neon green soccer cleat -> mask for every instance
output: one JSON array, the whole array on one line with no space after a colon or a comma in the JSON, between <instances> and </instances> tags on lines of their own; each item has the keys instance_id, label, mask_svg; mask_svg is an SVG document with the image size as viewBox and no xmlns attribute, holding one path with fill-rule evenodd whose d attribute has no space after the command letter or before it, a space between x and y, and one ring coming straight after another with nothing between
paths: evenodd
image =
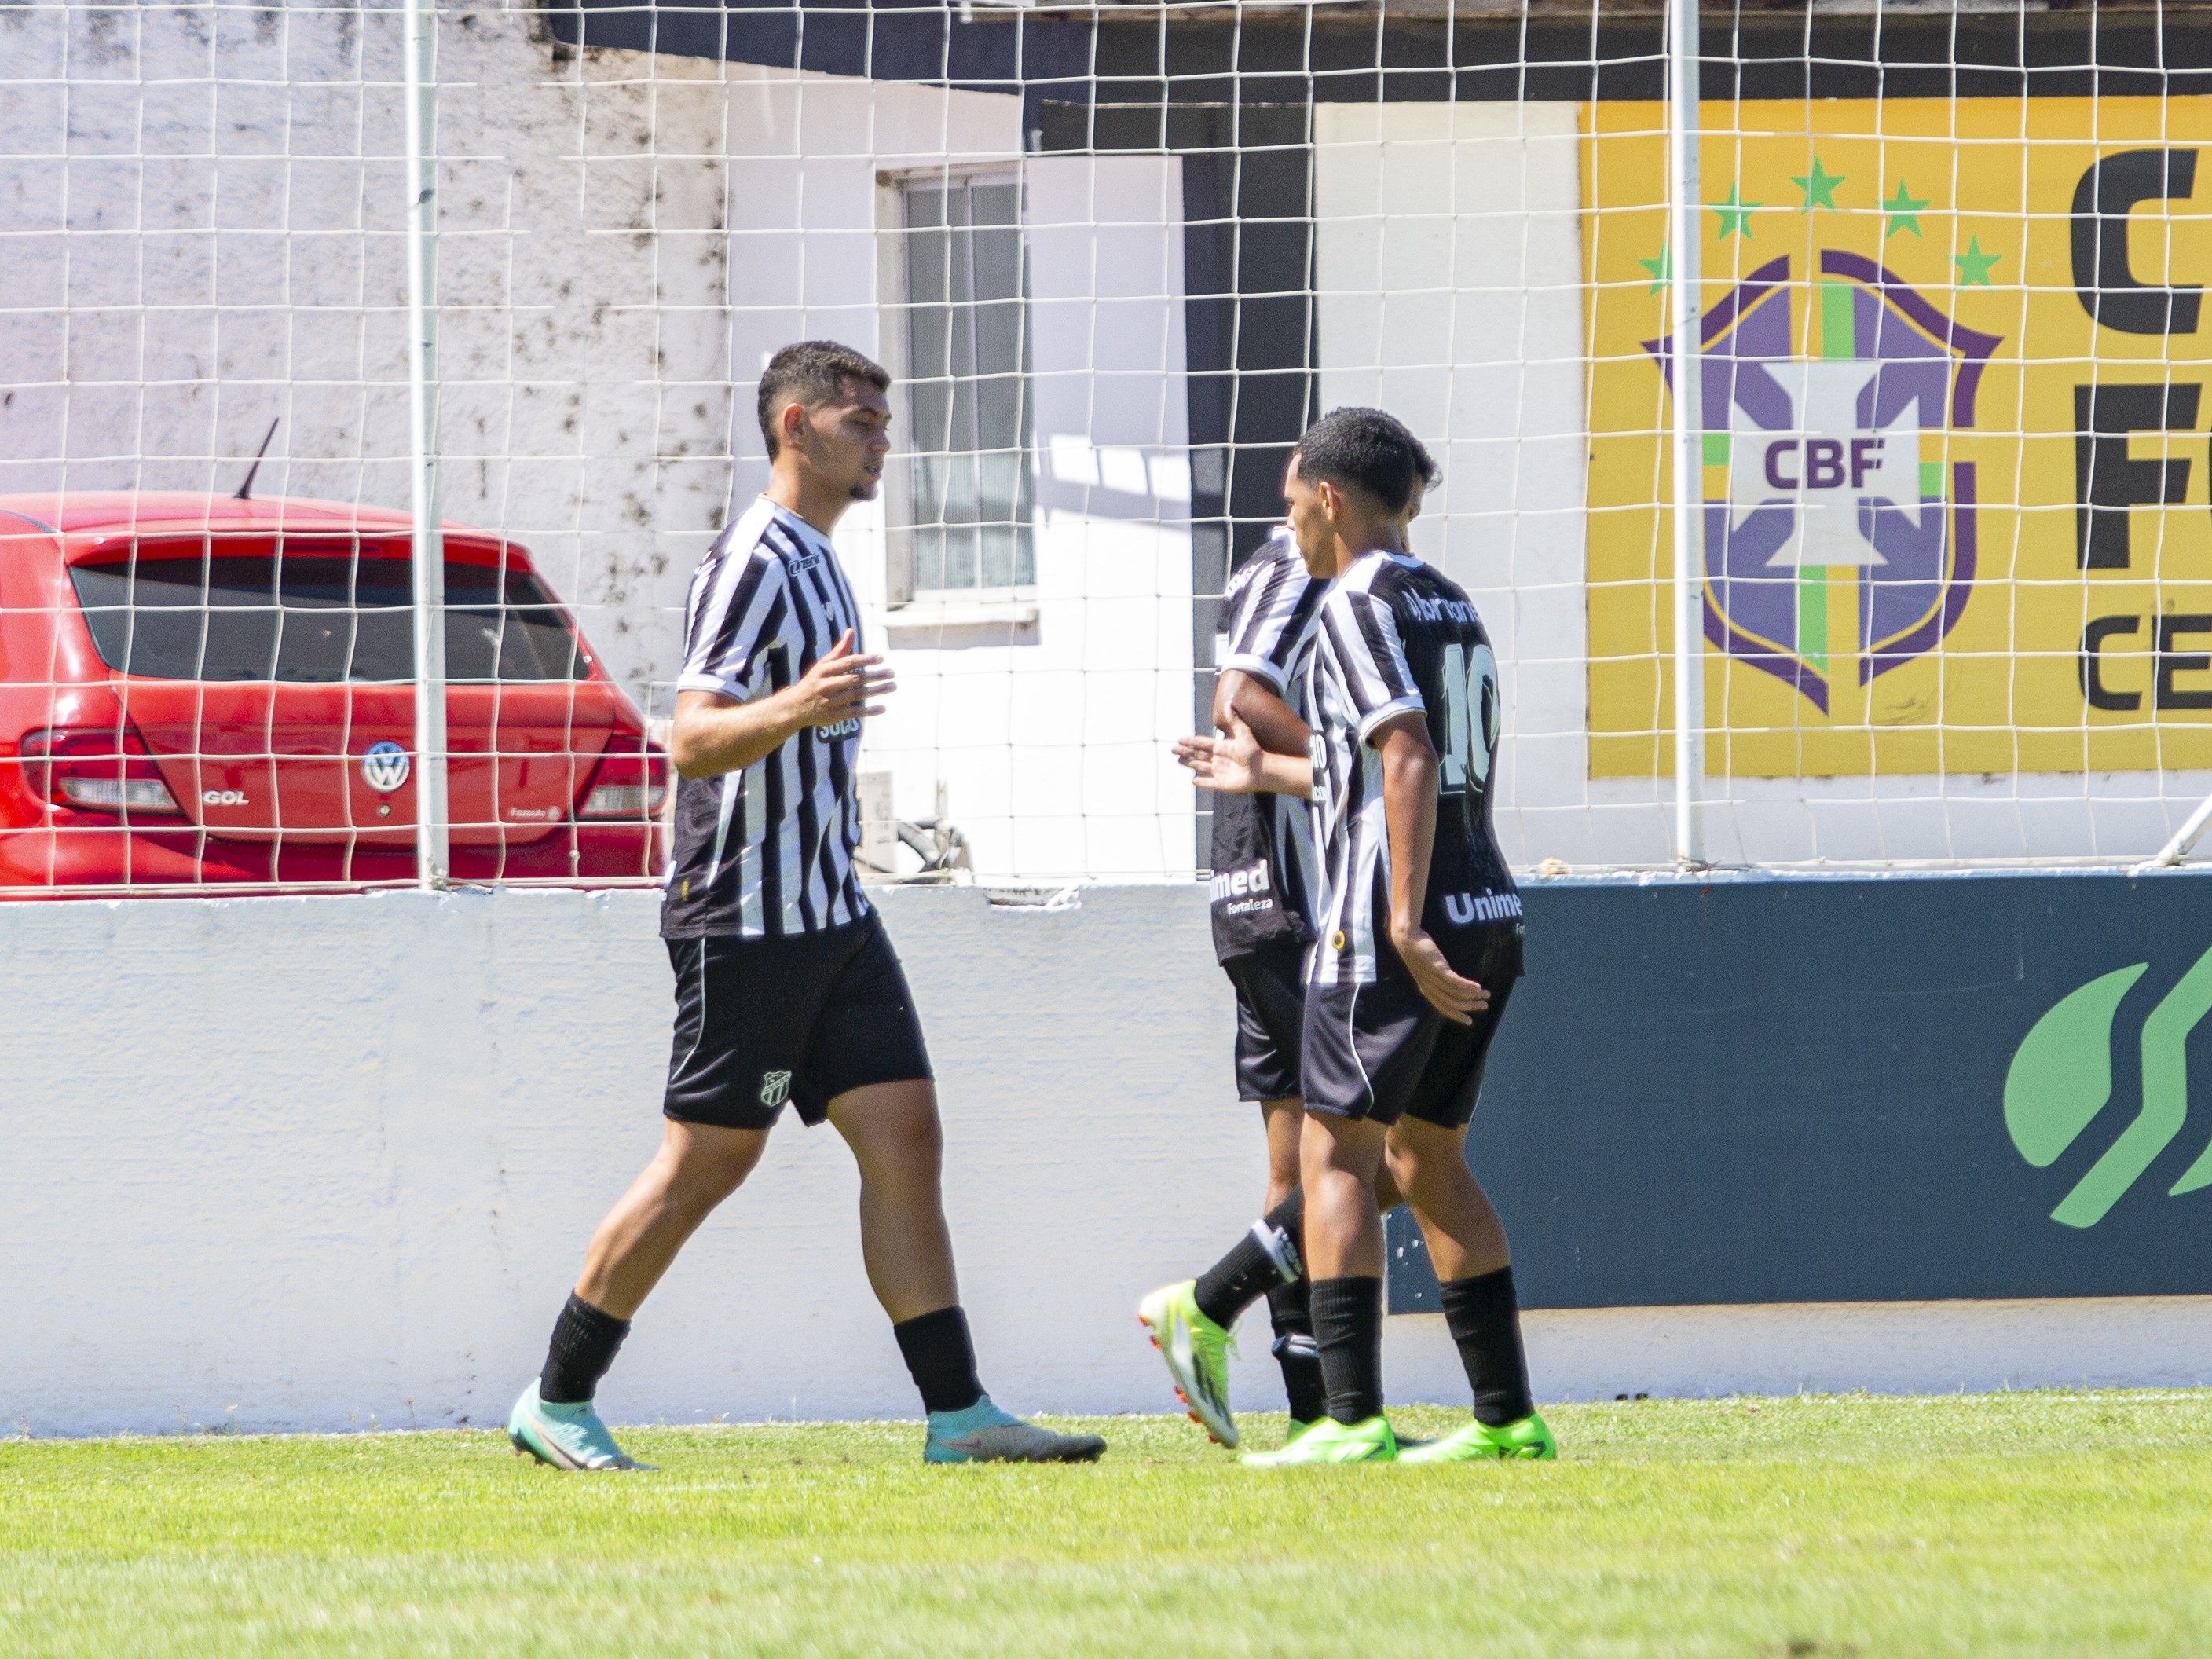
<instances>
[{"instance_id":1,"label":"neon green soccer cleat","mask_svg":"<svg viewBox=\"0 0 2212 1659\"><path fill-rule=\"evenodd\" d=\"M1516 1459L1553 1460L1558 1455L1555 1439L1540 1416L1534 1413L1514 1423L1493 1428L1474 1421L1444 1439L1402 1450L1400 1461L1408 1463L1432 1463Z\"/></svg>"},{"instance_id":2,"label":"neon green soccer cleat","mask_svg":"<svg viewBox=\"0 0 2212 1659\"><path fill-rule=\"evenodd\" d=\"M540 1400L538 1385L534 1381L517 1401L506 1431L515 1452L568 1473L649 1470L652 1466L639 1464L622 1451L589 1401L552 1405Z\"/></svg>"},{"instance_id":3,"label":"neon green soccer cleat","mask_svg":"<svg viewBox=\"0 0 2212 1659\"><path fill-rule=\"evenodd\" d=\"M1394 1433L1387 1419L1379 1415L1350 1426L1324 1417L1274 1452L1245 1454L1240 1462L1250 1467L1279 1468L1300 1465L1397 1461L1398 1452Z\"/></svg>"},{"instance_id":4,"label":"neon green soccer cleat","mask_svg":"<svg viewBox=\"0 0 2212 1659\"><path fill-rule=\"evenodd\" d=\"M1176 1393L1192 1417L1218 1443L1233 1450L1240 1440L1230 1405L1227 1353L1231 1345L1229 1333L1199 1310L1194 1300L1194 1279L1157 1289L1140 1302L1137 1317L1148 1329L1173 1379Z\"/></svg>"}]
</instances>

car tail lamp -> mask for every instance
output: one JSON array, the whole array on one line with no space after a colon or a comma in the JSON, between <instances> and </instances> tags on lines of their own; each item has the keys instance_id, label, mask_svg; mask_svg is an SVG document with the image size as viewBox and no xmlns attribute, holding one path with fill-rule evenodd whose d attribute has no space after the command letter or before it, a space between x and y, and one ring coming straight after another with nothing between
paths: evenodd
<instances>
[{"instance_id":1,"label":"car tail lamp","mask_svg":"<svg viewBox=\"0 0 2212 1659\"><path fill-rule=\"evenodd\" d=\"M667 793L667 765L665 755L635 733L617 732L611 739L592 776L589 791L577 816L585 820L650 818L659 812Z\"/></svg>"},{"instance_id":2,"label":"car tail lamp","mask_svg":"<svg viewBox=\"0 0 2212 1659\"><path fill-rule=\"evenodd\" d=\"M40 729L25 734L20 755L29 782L52 805L93 812L180 816L181 811L136 730L126 720L115 726Z\"/></svg>"}]
</instances>

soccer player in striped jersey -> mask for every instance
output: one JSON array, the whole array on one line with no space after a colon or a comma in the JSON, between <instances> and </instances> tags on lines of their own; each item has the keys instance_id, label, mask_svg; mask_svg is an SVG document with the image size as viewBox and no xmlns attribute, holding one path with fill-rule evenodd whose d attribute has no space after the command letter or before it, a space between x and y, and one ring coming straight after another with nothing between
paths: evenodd
<instances>
[{"instance_id":1,"label":"soccer player in striped jersey","mask_svg":"<svg viewBox=\"0 0 2212 1659\"><path fill-rule=\"evenodd\" d=\"M1311 1315L1328 1400L1326 1417L1279 1451L1247 1456L1258 1464L1389 1460L1400 1452L1382 1407L1380 1345L1384 1241L1373 1189L1386 1168L1417 1218L1442 1286L1443 1308L1474 1389L1474 1420L1449 1437L1404 1453L1405 1462L1554 1456L1556 1448L1529 1395L1506 1237L1498 1214L1467 1164L1464 1144L1490 1044L1523 959L1520 902L1492 831L1490 793L1501 720L1495 654L1465 592L1404 549L1401 515L1419 480L1416 447L1401 425L1380 411L1344 408L1322 417L1300 441L1285 481L1290 526L1310 574L1331 584L1320 606L1304 701L1314 738L1306 772L1324 878L1304 1007L1301 1170ZM1296 763L1271 763L1288 781Z\"/></svg>"},{"instance_id":2,"label":"soccer player in striped jersey","mask_svg":"<svg viewBox=\"0 0 2212 1659\"><path fill-rule=\"evenodd\" d=\"M746 1179L787 1100L806 1126L833 1123L859 1164L864 1263L928 1413L925 1461L1090 1461L1104 1449L1097 1437L1060 1435L1006 1414L981 1390L957 1286L940 1191L941 1130L927 1049L902 968L854 872L860 821L854 780L861 725L894 684L880 658L861 653L859 615L829 535L847 506L875 496L888 444L888 374L864 356L835 343L807 342L780 350L762 374L757 410L773 469L769 489L715 541L690 585L672 750L682 781L661 930L675 970L677 1014L661 1151L599 1225L553 1334L543 1373L518 1400L507 1429L515 1448L563 1470L631 1468L592 1402L635 1312L696 1227Z\"/></svg>"},{"instance_id":3,"label":"soccer player in striped jersey","mask_svg":"<svg viewBox=\"0 0 2212 1659\"><path fill-rule=\"evenodd\" d=\"M1274 1333L1272 1351L1282 1371L1293 1438L1324 1416L1326 1401L1297 1243L1302 1216L1299 1162L1304 981L1316 907L1316 858L1303 784L1294 795L1267 786L1257 762L1263 753L1304 762L1311 734L1297 707L1325 583L1310 575L1286 525L1273 533L1238 570L1224 596L1223 641L1212 716L1219 738L1195 737L1177 743L1177 757L1214 795L1212 912L1216 951L1237 994L1236 1073L1240 1099L1260 1103L1269 1159L1264 1212L1232 1248L1196 1279L1158 1288L1140 1302L1139 1312L1190 1413L1218 1443L1234 1449L1241 1440L1229 1398L1228 1333L1245 1310L1264 1294ZM1412 521L1436 467L1415 441L1419 483L1401 517L1401 536ZM1386 1170L1378 1179L1377 1204L1385 1212L1399 1201Z\"/></svg>"}]
</instances>

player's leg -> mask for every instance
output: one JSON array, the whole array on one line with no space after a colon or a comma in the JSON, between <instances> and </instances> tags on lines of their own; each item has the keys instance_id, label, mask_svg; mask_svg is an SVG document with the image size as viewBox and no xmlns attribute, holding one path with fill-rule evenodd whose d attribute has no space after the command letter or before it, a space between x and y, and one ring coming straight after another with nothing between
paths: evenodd
<instances>
[{"instance_id":1,"label":"player's leg","mask_svg":"<svg viewBox=\"0 0 2212 1659\"><path fill-rule=\"evenodd\" d=\"M1137 1312L1167 1368L1177 1396L1212 1438L1232 1449L1240 1442L1230 1402L1229 1334L1242 1314L1262 1296L1267 1296L1292 1417L1301 1422L1317 1408L1318 1389L1297 1257L1299 1213L1297 1152L1303 987L1300 950L1270 946L1232 959L1224 966L1236 994L1235 1073L1239 1099L1260 1103L1269 1152L1269 1173L1263 1212L1223 1257L1195 1279L1161 1286L1141 1299Z\"/></svg>"},{"instance_id":2,"label":"player's leg","mask_svg":"<svg viewBox=\"0 0 2212 1659\"><path fill-rule=\"evenodd\" d=\"M1023 1421L995 1406L979 1382L965 1312L959 1306L950 1234L943 1212L940 1180L942 1137L933 1082L909 1079L853 1088L830 1102L827 1115L852 1151L861 1177L860 1219L864 1259L872 1285L893 1324L893 1333L928 1414L926 1461L1080 1462L1095 1460L1105 1447L1097 1437L1061 1435Z\"/></svg>"},{"instance_id":3,"label":"player's leg","mask_svg":"<svg viewBox=\"0 0 2212 1659\"><path fill-rule=\"evenodd\" d=\"M587 1248L583 1271L556 1320L541 1376L518 1398L507 1427L514 1448L565 1471L634 1468L600 1420L592 1401L639 1308L704 1218L744 1180L758 1160L788 1087L792 1020L778 1011L806 1012L815 951L765 947L762 942L717 939L669 941L678 1004L660 1150L601 1222ZM763 972L772 972L784 994L773 1000L763 996Z\"/></svg>"},{"instance_id":4,"label":"player's leg","mask_svg":"<svg viewBox=\"0 0 2212 1659\"><path fill-rule=\"evenodd\" d=\"M1307 988L1302 1040L1304 1117L1301 1133L1304 1262L1310 1282L1311 1318L1327 1397L1325 1417L1279 1452L1246 1460L1263 1463L1386 1459L1396 1455L1396 1442L1382 1413L1380 1346L1384 1241L1378 1197L1391 1196L1384 1168L1388 1127L1425 1064L1434 1042L1433 1016L1409 985L1314 984Z\"/></svg>"},{"instance_id":5,"label":"player's leg","mask_svg":"<svg viewBox=\"0 0 2212 1659\"><path fill-rule=\"evenodd\" d=\"M995 1407L979 1382L967 1321L959 1304L954 1258L941 1197L942 1129L925 1045L903 972L880 924L875 923L831 988L794 1085L793 1101L805 1121L830 1121L851 1150L861 1179L860 1214L865 1267L928 1413L926 1461L1091 1461L1105 1449L1097 1437L1060 1435L1022 1421Z\"/></svg>"},{"instance_id":6,"label":"player's leg","mask_svg":"<svg viewBox=\"0 0 2212 1659\"><path fill-rule=\"evenodd\" d=\"M769 1139L766 1129L727 1127L665 1119L662 1147L599 1225L590 1241L574 1294L578 1299L627 1325L686 1243L716 1206L737 1190L757 1164Z\"/></svg>"},{"instance_id":7,"label":"player's leg","mask_svg":"<svg viewBox=\"0 0 2212 1659\"><path fill-rule=\"evenodd\" d=\"M1245 1462L1259 1465L1387 1460L1395 1455L1395 1442L1382 1413L1380 1343L1384 1242L1374 1200L1375 1179L1383 1162L1386 1130L1379 1122L1309 1109L1301 1132L1301 1176L1306 1200L1304 1227L1314 1332L1326 1394L1326 1415L1278 1452L1248 1456Z\"/></svg>"},{"instance_id":8,"label":"player's leg","mask_svg":"<svg viewBox=\"0 0 2212 1659\"><path fill-rule=\"evenodd\" d=\"M1410 1109L1391 1129L1386 1156L1422 1231L1441 1289L1441 1304L1473 1393L1474 1422L1441 1442L1404 1454L1409 1462L1505 1457L1547 1458L1556 1455L1555 1442L1534 1408L1528 1376L1507 1237L1502 1220L1468 1164L1465 1143L1489 1042L1511 988L1509 981L1494 992L1491 1008L1469 1028L1452 1028L1441 1035L1430 1073Z\"/></svg>"}]
</instances>

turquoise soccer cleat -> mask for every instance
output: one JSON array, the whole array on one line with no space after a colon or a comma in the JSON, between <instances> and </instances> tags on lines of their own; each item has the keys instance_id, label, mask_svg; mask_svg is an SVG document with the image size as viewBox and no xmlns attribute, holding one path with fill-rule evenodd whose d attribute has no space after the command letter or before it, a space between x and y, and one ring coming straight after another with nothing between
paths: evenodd
<instances>
[{"instance_id":1,"label":"turquoise soccer cleat","mask_svg":"<svg viewBox=\"0 0 2212 1659\"><path fill-rule=\"evenodd\" d=\"M539 1399L538 1384L534 1381L517 1401L507 1425L507 1437L517 1453L535 1457L538 1462L565 1472L606 1472L649 1470L652 1466L639 1464L622 1451L589 1401L551 1405Z\"/></svg>"},{"instance_id":2,"label":"turquoise soccer cleat","mask_svg":"<svg viewBox=\"0 0 2212 1659\"><path fill-rule=\"evenodd\" d=\"M961 1412L930 1413L923 1460L932 1464L996 1462L1086 1462L1098 1460L1107 1443L1094 1435L1064 1435L1024 1421L1000 1409L986 1395Z\"/></svg>"}]
</instances>

